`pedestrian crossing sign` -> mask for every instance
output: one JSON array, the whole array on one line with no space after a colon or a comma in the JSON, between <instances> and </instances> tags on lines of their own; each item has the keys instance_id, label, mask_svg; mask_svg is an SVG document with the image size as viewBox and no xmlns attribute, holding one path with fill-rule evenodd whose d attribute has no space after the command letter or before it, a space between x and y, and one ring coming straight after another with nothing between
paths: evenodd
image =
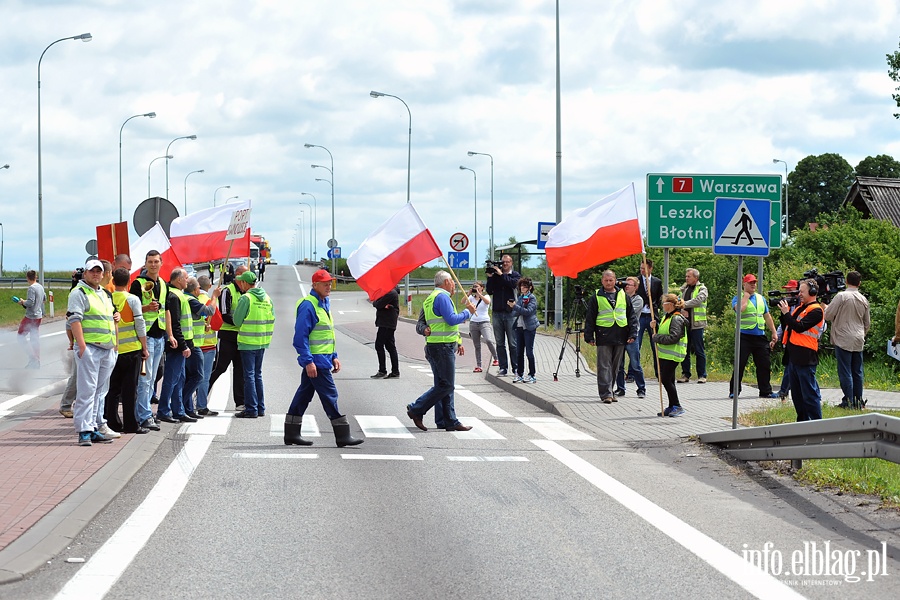
<instances>
[{"instance_id":1,"label":"pedestrian crossing sign","mask_svg":"<svg viewBox=\"0 0 900 600\"><path fill-rule=\"evenodd\" d=\"M771 202L767 200L716 197L714 207L714 254L752 256L768 256L769 252L771 225Z\"/></svg>"}]
</instances>

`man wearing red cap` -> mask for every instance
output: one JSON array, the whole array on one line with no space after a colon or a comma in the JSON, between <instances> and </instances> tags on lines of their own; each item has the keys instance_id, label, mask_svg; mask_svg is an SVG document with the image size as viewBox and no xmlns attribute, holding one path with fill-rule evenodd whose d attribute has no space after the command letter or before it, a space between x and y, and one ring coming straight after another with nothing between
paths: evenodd
<instances>
[{"instance_id":1,"label":"man wearing red cap","mask_svg":"<svg viewBox=\"0 0 900 600\"><path fill-rule=\"evenodd\" d=\"M310 446L312 442L301 437L302 418L313 396L317 393L325 411L332 424L337 446L341 447L361 444L365 440L353 438L350 434L350 426L346 416L341 414L338 407L338 393L332 375L340 371L341 366L335 347L334 327L330 311L330 296L333 277L328 271L321 269L312 275L312 289L309 295L297 302L293 344L298 354L298 362L303 369L300 383L285 417L284 430L284 444Z\"/></svg>"},{"instance_id":2,"label":"man wearing red cap","mask_svg":"<svg viewBox=\"0 0 900 600\"><path fill-rule=\"evenodd\" d=\"M790 363L788 362L784 367L783 375L780 387L778 392L779 398L783 401L787 400L790 389ZM797 298L799 283L794 279L788 281L786 285L782 286L786 294L794 300L788 302L795 305ZM776 340L783 340L783 326L779 325L776 330Z\"/></svg>"},{"instance_id":3,"label":"man wearing red cap","mask_svg":"<svg viewBox=\"0 0 900 600\"><path fill-rule=\"evenodd\" d=\"M749 358L752 354L756 368L759 396L765 398L778 398L777 394L773 393L770 381L771 371L770 349L776 342L777 338L775 325L765 298L756 292L757 278L752 274L746 274L742 280L743 293L740 299L736 295L732 300L732 307L739 313L740 329L739 375L741 380ZM740 393L741 387L740 379L735 387L732 374L729 398L733 398L735 393ZM771 341L767 340L765 330L767 326L772 335Z\"/></svg>"}]
</instances>

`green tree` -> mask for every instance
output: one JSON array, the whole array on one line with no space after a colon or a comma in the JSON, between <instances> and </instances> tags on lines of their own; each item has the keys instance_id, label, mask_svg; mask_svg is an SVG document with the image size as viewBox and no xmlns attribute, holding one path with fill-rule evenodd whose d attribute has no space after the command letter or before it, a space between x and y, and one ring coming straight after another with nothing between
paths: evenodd
<instances>
[{"instance_id":1,"label":"green tree","mask_svg":"<svg viewBox=\"0 0 900 600\"><path fill-rule=\"evenodd\" d=\"M853 182L854 173L852 166L837 153L827 153L818 156L810 155L798 162L789 179L790 214L789 221L795 227L805 228L809 222L816 222L820 213L831 213L839 208Z\"/></svg>"},{"instance_id":2,"label":"green tree","mask_svg":"<svg viewBox=\"0 0 900 600\"><path fill-rule=\"evenodd\" d=\"M900 51L895 51L894 53L886 54L887 63L889 67L888 74L891 79L896 83L900 83ZM900 94L896 93L891 96L900 108ZM900 119L900 113L894 113L895 118ZM900 86L894 90L900 93Z\"/></svg>"},{"instance_id":3,"label":"green tree","mask_svg":"<svg viewBox=\"0 0 900 600\"><path fill-rule=\"evenodd\" d=\"M900 178L900 162L888 155L882 154L874 157L868 156L859 163L856 168L856 176L887 178Z\"/></svg>"}]
</instances>

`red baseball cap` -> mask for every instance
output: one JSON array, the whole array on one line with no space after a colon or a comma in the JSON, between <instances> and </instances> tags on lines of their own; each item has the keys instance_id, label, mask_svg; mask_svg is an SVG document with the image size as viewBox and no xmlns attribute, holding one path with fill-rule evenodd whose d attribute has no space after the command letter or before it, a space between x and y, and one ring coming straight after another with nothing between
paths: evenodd
<instances>
[{"instance_id":1,"label":"red baseball cap","mask_svg":"<svg viewBox=\"0 0 900 600\"><path fill-rule=\"evenodd\" d=\"M788 281L786 285L782 286L783 289L795 289L799 288L799 285L797 280L791 280Z\"/></svg>"},{"instance_id":2,"label":"red baseball cap","mask_svg":"<svg viewBox=\"0 0 900 600\"><path fill-rule=\"evenodd\" d=\"M756 276L751 273L744 276L742 280L745 284L746 283L756 282L757 280Z\"/></svg>"},{"instance_id":3,"label":"red baseball cap","mask_svg":"<svg viewBox=\"0 0 900 600\"><path fill-rule=\"evenodd\" d=\"M322 282L326 282L331 281L334 279L328 271L324 269L320 269L313 274L311 279L313 283Z\"/></svg>"}]
</instances>

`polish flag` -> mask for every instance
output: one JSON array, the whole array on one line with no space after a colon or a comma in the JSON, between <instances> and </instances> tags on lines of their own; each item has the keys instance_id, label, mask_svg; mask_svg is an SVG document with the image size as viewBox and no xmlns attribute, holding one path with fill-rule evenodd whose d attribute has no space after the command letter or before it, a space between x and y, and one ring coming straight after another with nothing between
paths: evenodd
<instances>
[{"instance_id":1,"label":"polish flag","mask_svg":"<svg viewBox=\"0 0 900 600\"><path fill-rule=\"evenodd\" d=\"M237 210L251 209L250 199L228 203L221 206L205 209L177 218L170 224L171 243L179 257L188 264L224 259L228 254L231 247L230 257L250 257L250 227L246 231L244 237L234 240L234 245L225 239L233 214Z\"/></svg>"},{"instance_id":2,"label":"polish flag","mask_svg":"<svg viewBox=\"0 0 900 600\"><path fill-rule=\"evenodd\" d=\"M168 281L172 270L183 266L164 231L161 225L157 222L153 227L145 233L130 247L133 267L131 274L131 280L137 277L144 265L147 253L152 250L156 250L161 254L162 266L159 273L161 279Z\"/></svg>"},{"instance_id":3,"label":"polish flag","mask_svg":"<svg viewBox=\"0 0 900 600\"><path fill-rule=\"evenodd\" d=\"M633 183L587 207L574 212L550 230L545 248L547 264L555 276L577 277L579 272L622 257L645 252L638 217Z\"/></svg>"},{"instance_id":4,"label":"polish flag","mask_svg":"<svg viewBox=\"0 0 900 600\"><path fill-rule=\"evenodd\" d=\"M367 293L370 300L375 300L394 289L402 278L416 268L429 261L443 256L431 233L426 227L411 203L407 203L404 207L367 238L347 259L348 268L358 284Z\"/></svg>"}]
</instances>

